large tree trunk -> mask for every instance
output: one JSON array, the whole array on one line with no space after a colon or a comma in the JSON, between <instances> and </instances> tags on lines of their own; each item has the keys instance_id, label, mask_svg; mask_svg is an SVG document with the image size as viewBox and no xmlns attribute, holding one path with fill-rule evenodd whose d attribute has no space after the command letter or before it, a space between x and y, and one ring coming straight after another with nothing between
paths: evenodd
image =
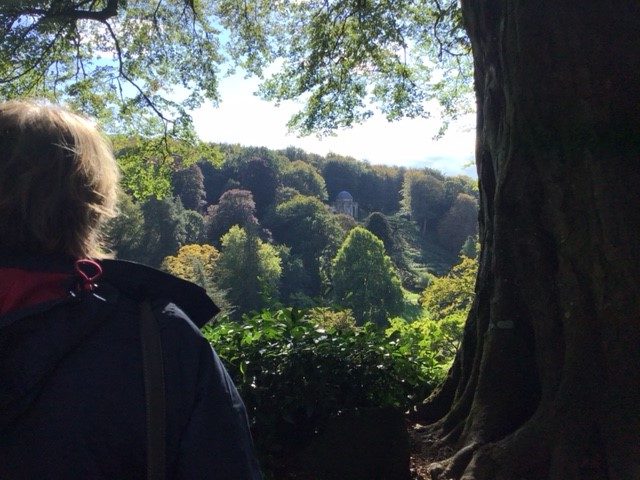
<instances>
[{"instance_id":1,"label":"large tree trunk","mask_svg":"<svg viewBox=\"0 0 640 480\"><path fill-rule=\"evenodd\" d=\"M437 422L430 427L459 452L442 464L442 478L507 480L532 479L640 479L640 228L640 3L636 1L504 0L462 0L464 16L473 47L478 108L477 157L481 194L480 231L482 250L476 300L466 326L462 349L443 388L420 409L423 419Z\"/></svg>"}]
</instances>

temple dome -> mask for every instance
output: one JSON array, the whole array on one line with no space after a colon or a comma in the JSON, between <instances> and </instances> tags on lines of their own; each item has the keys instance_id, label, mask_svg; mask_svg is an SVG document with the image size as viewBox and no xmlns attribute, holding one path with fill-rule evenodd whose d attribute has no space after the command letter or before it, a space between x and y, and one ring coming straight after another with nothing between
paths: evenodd
<instances>
[{"instance_id":1,"label":"temple dome","mask_svg":"<svg viewBox=\"0 0 640 480\"><path fill-rule=\"evenodd\" d=\"M349 192L345 191L342 191L337 195L336 200L348 200L353 201L353 197Z\"/></svg>"}]
</instances>

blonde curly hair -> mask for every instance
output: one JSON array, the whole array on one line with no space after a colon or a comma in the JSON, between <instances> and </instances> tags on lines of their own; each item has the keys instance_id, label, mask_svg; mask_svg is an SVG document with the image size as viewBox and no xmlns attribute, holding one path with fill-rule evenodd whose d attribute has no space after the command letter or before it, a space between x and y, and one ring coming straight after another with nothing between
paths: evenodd
<instances>
[{"instance_id":1,"label":"blonde curly hair","mask_svg":"<svg viewBox=\"0 0 640 480\"><path fill-rule=\"evenodd\" d=\"M99 231L103 223L116 215L116 200L118 189L119 173L110 144L93 122L59 106L44 102L16 100L0 103L0 250L5 253L28 254L61 254L77 258L100 258L106 256Z\"/></svg>"}]
</instances>

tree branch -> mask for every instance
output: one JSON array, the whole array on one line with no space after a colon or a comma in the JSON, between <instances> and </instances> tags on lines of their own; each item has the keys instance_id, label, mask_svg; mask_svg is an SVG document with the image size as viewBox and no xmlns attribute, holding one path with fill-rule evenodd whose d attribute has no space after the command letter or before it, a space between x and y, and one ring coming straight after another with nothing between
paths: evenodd
<instances>
[{"instance_id":1,"label":"tree branch","mask_svg":"<svg viewBox=\"0 0 640 480\"><path fill-rule=\"evenodd\" d=\"M38 58L27 68L17 73L12 76L4 78L0 77L0 84L7 84L15 81L27 75L31 72L35 70L43 62L55 45L61 36L64 30L64 26L58 30L58 31L52 40L47 44Z\"/></svg>"},{"instance_id":2,"label":"tree branch","mask_svg":"<svg viewBox=\"0 0 640 480\"><path fill-rule=\"evenodd\" d=\"M108 0L106 5L103 9L98 11L77 9L77 7L88 4L88 1L83 1L78 4L57 8L52 6L48 9L22 7L24 8L0 8L0 14L16 15L20 16L29 15L69 20L70 21L85 20L105 21L110 18L116 16L118 12L118 0Z\"/></svg>"},{"instance_id":3,"label":"tree branch","mask_svg":"<svg viewBox=\"0 0 640 480\"><path fill-rule=\"evenodd\" d=\"M164 138L165 144L167 144L168 134L167 124L174 123L174 121L164 116L163 114L138 84L130 78L124 70L124 65L121 47L118 39L109 22L105 20L102 22L106 27L114 43L114 47L118 58L118 69L119 75L135 88L147 104L163 122L164 130Z\"/></svg>"}]
</instances>

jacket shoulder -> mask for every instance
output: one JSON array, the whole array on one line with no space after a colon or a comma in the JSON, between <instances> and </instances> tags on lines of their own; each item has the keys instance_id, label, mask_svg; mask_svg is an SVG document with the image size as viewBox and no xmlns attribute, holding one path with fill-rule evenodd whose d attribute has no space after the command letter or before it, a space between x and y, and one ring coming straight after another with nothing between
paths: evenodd
<instances>
[{"instance_id":1,"label":"jacket shoulder","mask_svg":"<svg viewBox=\"0 0 640 480\"><path fill-rule=\"evenodd\" d=\"M127 297L137 302L148 299L156 306L162 304L162 316L170 320L180 318L185 319L196 326L201 327L220 311L210 299L203 288L164 272L133 262L117 260L102 260L101 264L103 268L103 280L113 286Z\"/></svg>"}]
</instances>

